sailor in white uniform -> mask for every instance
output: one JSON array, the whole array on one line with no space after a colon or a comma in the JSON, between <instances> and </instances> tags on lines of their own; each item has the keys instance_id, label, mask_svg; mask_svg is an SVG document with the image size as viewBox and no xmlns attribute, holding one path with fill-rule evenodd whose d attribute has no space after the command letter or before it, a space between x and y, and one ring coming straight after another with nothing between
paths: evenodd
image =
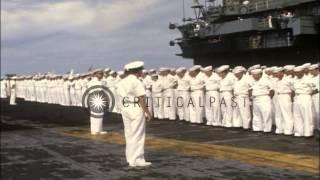
<instances>
[{"instance_id":1,"label":"sailor in white uniform","mask_svg":"<svg viewBox=\"0 0 320 180\"><path fill-rule=\"evenodd\" d=\"M10 95L10 103L8 104L12 105L16 105L16 78L17 80L16 76L14 76L9 79Z\"/></svg>"},{"instance_id":2,"label":"sailor in white uniform","mask_svg":"<svg viewBox=\"0 0 320 180\"><path fill-rule=\"evenodd\" d=\"M161 80L163 89L163 106L164 118L171 120L175 120L176 118L176 104L174 94L174 90L176 87L177 83L175 79L170 73L170 69L165 68L161 68L163 69L160 69L161 73L161 78L158 80Z\"/></svg>"},{"instance_id":3,"label":"sailor in white uniform","mask_svg":"<svg viewBox=\"0 0 320 180\"><path fill-rule=\"evenodd\" d=\"M150 162L146 162L144 156L145 131L146 121L152 120L152 115L147 108L146 103L145 90L143 84L139 79L141 75L144 64L142 61L135 61L125 65L124 69L125 69L128 76L119 82L117 92L120 98L123 99L123 106L121 112L124 124L124 130L126 142L126 159L130 167L143 166L149 166L152 164Z\"/></svg>"},{"instance_id":4,"label":"sailor in white uniform","mask_svg":"<svg viewBox=\"0 0 320 180\"><path fill-rule=\"evenodd\" d=\"M235 106L233 103L233 86L235 79L234 75L231 73L229 73L229 65L223 65L216 69L216 70L221 79L220 80L220 104L222 120L222 126L227 127L233 127L233 121L232 117L233 113L233 106Z\"/></svg>"},{"instance_id":5,"label":"sailor in white uniform","mask_svg":"<svg viewBox=\"0 0 320 180\"><path fill-rule=\"evenodd\" d=\"M206 76L205 83L205 116L207 121L206 125L211 126L220 126L221 124L221 119L220 100L220 95L219 91L220 85L220 77L215 73L213 73L213 69L212 66L208 66L204 68L203 69L203 70Z\"/></svg>"},{"instance_id":6,"label":"sailor in white uniform","mask_svg":"<svg viewBox=\"0 0 320 180\"><path fill-rule=\"evenodd\" d=\"M163 119L163 105L162 107L163 102L162 93L163 89L162 87L162 83L159 79L159 75L155 73L151 75L151 82L152 100L153 109L154 115L153 113L154 118Z\"/></svg>"},{"instance_id":7,"label":"sailor in white uniform","mask_svg":"<svg viewBox=\"0 0 320 180\"><path fill-rule=\"evenodd\" d=\"M305 76L305 67L303 66L299 66L294 69L297 78L295 79L293 87L295 93L294 102L294 136L298 137L302 136L307 137L311 137L313 136L314 126L314 112L312 98L312 94L314 94L318 91L314 89L314 84L306 78L302 78Z\"/></svg>"},{"instance_id":8,"label":"sailor in white uniform","mask_svg":"<svg viewBox=\"0 0 320 180\"><path fill-rule=\"evenodd\" d=\"M315 89L319 91L318 92L313 94L312 97L313 102L315 111L314 110L315 122L315 129L316 129L320 130L320 116L319 99L319 94L320 86L319 88L320 82L320 77L319 64L314 64L309 67L310 72L311 76L311 80L314 84L315 85Z\"/></svg>"},{"instance_id":9,"label":"sailor in white uniform","mask_svg":"<svg viewBox=\"0 0 320 180\"><path fill-rule=\"evenodd\" d=\"M183 67L181 67L176 70L177 76L177 84L178 84L177 88L176 103L179 120L184 120L188 122L190 121L190 110L188 106L188 104L190 97L190 81L189 83L190 78L187 72L187 69Z\"/></svg>"},{"instance_id":10,"label":"sailor in white uniform","mask_svg":"<svg viewBox=\"0 0 320 180\"><path fill-rule=\"evenodd\" d=\"M262 78L262 73L263 73L261 69L256 69L251 71L252 76L254 80L254 81L251 88L252 89L251 93L253 100L253 114L252 127L253 131L256 131L271 132L272 128L272 105L271 98L273 97L274 93L273 89L272 88L272 84L264 78Z\"/></svg>"},{"instance_id":11,"label":"sailor in white uniform","mask_svg":"<svg viewBox=\"0 0 320 180\"><path fill-rule=\"evenodd\" d=\"M233 87L234 91L234 101L236 104L235 108L234 106L233 121L233 126L236 127L241 127L246 130L250 129L251 117L250 107L249 92L250 87L251 89L251 84L247 76L245 76L246 72L245 68L241 66L237 66L232 71L236 78L236 82L235 80Z\"/></svg>"},{"instance_id":12,"label":"sailor in white uniform","mask_svg":"<svg viewBox=\"0 0 320 180\"><path fill-rule=\"evenodd\" d=\"M293 116L292 107L293 109L292 100L292 89L293 91L292 83L286 78L284 78L284 69L280 67L272 71L275 73L277 79L275 83L275 94L277 94L277 99L275 103L275 113L276 113L275 117L276 129L275 133L278 134L292 135L293 133Z\"/></svg>"},{"instance_id":13,"label":"sailor in white uniform","mask_svg":"<svg viewBox=\"0 0 320 180\"><path fill-rule=\"evenodd\" d=\"M0 94L2 99L3 97L3 99L6 98L7 98L7 88L8 84L7 86L7 80L3 78L2 80L1 78L1 89Z\"/></svg>"},{"instance_id":14,"label":"sailor in white uniform","mask_svg":"<svg viewBox=\"0 0 320 180\"><path fill-rule=\"evenodd\" d=\"M202 76L200 76L200 72L201 66L197 65L196 65L189 69L190 81L190 97L191 97L188 103L188 107L190 108L190 122L193 123L199 124L203 123L204 103L204 96L205 84L204 80Z\"/></svg>"}]
</instances>

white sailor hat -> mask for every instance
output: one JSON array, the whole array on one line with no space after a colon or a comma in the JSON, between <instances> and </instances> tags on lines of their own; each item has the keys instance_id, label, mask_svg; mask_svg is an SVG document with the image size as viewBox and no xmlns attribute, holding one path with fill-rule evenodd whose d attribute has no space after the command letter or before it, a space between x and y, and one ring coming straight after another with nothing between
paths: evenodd
<instances>
[{"instance_id":1,"label":"white sailor hat","mask_svg":"<svg viewBox=\"0 0 320 180\"><path fill-rule=\"evenodd\" d=\"M264 65L260 67L262 68L260 69L264 69L268 67Z\"/></svg>"},{"instance_id":2,"label":"white sailor hat","mask_svg":"<svg viewBox=\"0 0 320 180\"><path fill-rule=\"evenodd\" d=\"M112 69L109 68L106 68L105 67L104 72L108 72Z\"/></svg>"},{"instance_id":3,"label":"white sailor hat","mask_svg":"<svg viewBox=\"0 0 320 180\"><path fill-rule=\"evenodd\" d=\"M212 66L208 66L204 68L202 68L203 71L208 72L213 70L213 67Z\"/></svg>"},{"instance_id":4,"label":"white sailor hat","mask_svg":"<svg viewBox=\"0 0 320 180\"><path fill-rule=\"evenodd\" d=\"M73 75L69 75L68 79L71 80L74 78Z\"/></svg>"},{"instance_id":5,"label":"white sailor hat","mask_svg":"<svg viewBox=\"0 0 320 180\"><path fill-rule=\"evenodd\" d=\"M156 72L156 70L154 69L150 69L149 72L152 73Z\"/></svg>"},{"instance_id":6,"label":"white sailor hat","mask_svg":"<svg viewBox=\"0 0 320 180\"><path fill-rule=\"evenodd\" d=\"M124 71L118 71L117 74L121 76L122 75L124 75Z\"/></svg>"},{"instance_id":7,"label":"white sailor hat","mask_svg":"<svg viewBox=\"0 0 320 180\"><path fill-rule=\"evenodd\" d=\"M175 72L177 70L175 68L171 68L170 71Z\"/></svg>"},{"instance_id":8,"label":"white sailor hat","mask_svg":"<svg viewBox=\"0 0 320 180\"><path fill-rule=\"evenodd\" d=\"M294 70L295 66L296 65L287 65L283 67L285 69L283 70L289 71Z\"/></svg>"},{"instance_id":9,"label":"white sailor hat","mask_svg":"<svg viewBox=\"0 0 320 180\"><path fill-rule=\"evenodd\" d=\"M144 69L142 71L143 73L147 73L148 71Z\"/></svg>"},{"instance_id":10,"label":"white sailor hat","mask_svg":"<svg viewBox=\"0 0 320 180\"><path fill-rule=\"evenodd\" d=\"M255 64L257 65L254 65L249 68L250 70L259 69L261 68L261 65L259 64Z\"/></svg>"},{"instance_id":11,"label":"white sailor hat","mask_svg":"<svg viewBox=\"0 0 320 180\"><path fill-rule=\"evenodd\" d=\"M181 67L175 70L177 71L175 72L180 73L186 70L186 68L185 67Z\"/></svg>"},{"instance_id":12,"label":"white sailor hat","mask_svg":"<svg viewBox=\"0 0 320 180\"><path fill-rule=\"evenodd\" d=\"M245 68L241 66L238 66L234 68L232 72L235 74L243 72L247 71L246 70Z\"/></svg>"},{"instance_id":13,"label":"white sailor hat","mask_svg":"<svg viewBox=\"0 0 320 180\"><path fill-rule=\"evenodd\" d=\"M111 70L110 73L111 75L117 73L115 71Z\"/></svg>"},{"instance_id":14,"label":"white sailor hat","mask_svg":"<svg viewBox=\"0 0 320 180\"><path fill-rule=\"evenodd\" d=\"M166 67L162 67L158 70L161 72L168 71L170 69Z\"/></svg>"},{"instance_id":15,"label":"white sailor hat","mask_svg":"<svg viewBox=\"0 0 320 180\"><path fill-rule=\"evenodd\" d=\"M298 66L294 68L295 73L296 72L300 72L304 70L306 68L302 65L300 66Z\"/></svg>"},{"instance_id":16,"label":"white sailor hat","mask_svg":"<svg viewBox=\"0 0 320 180\"><path fill-rule=\"evenodd\" d=\"M202 67L197 65L192 67L188 70L193 71L200 70L201 68Z\"/></svg>"},{"instance_id":17,"label":"white sailor hat","mask_svg":"<svg viewBox=\"0 0 320 180\"><path fill-rule=\"evenodd\" d=\"M262 69L258 68L260 69L255 69L251 71L251 74L258 74L262 73Z\"/></svg>"},{"instance_id":18,"label":"white sailor hat","mask_svg":"<svg viewBox=\"0 0 320 180\"><path fill-rule=\"evenodd\" d=\"M309 69L309 70L313 70L319 68L319 64L314 64L310 66Z\"/></svg>"},{"instance_id":19,"label":"white sailor hat","mask_svg":"<svg viewBox=\"0 0 320 180\"><path fill-rule=\"evenodd\" d=\"M273 73L278 73L284 70L284 68L280 67L275 68L273 69Z\"/></svg>"},{"instance_id":20,"label":"white sailor hat","mask_svg":"<svg viewBox=\"0 0 320 180\"><path fill-rule=\"evenodd\" d=\"M219 67L216 69L216 73L217 72L219 73L227 70L231 67L229 65L223 65Z\"/></svg>"},{"instance_id":21,"label":"white sailor hat","mask_svg":"<svg viewBox=\"0 0 320 180\"><path fill-rule=\"evenodd\" d=\"M144 66L144 62L142 61L134 61L132 62L131 62L125 65L124 68L126 70L130 70L134 69L143 68Z\"/></svg>"},{"instance_id":22,"label":"white sailor hat","mask_svg":"<svg viewBox=\"0 0 320 180\"><path fill-rule=\"evenodd\" d=\"M311 65L311 63L306 63L301 66L304 68L309 68Z\"/></svg>"},{"instance_id":23,"label":"white sailor hat","mask_svg":"<svg viewBox=\"0 0 320 180\"><path fill-rule=\"evenodd\" d=\"M152 77L158 77L158 73L155 73L150 76Z\"/></svg>"}]
</instances>

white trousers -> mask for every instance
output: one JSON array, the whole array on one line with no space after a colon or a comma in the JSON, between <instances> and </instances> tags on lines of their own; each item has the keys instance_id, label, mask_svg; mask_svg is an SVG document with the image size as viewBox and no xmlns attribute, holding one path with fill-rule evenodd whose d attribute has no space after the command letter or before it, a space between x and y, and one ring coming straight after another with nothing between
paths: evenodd
<instances>
[{"instance_id":1,"label":"white trousers","mask_svg":"<svg viewBox=\"0 0 320 180\"><path fill-rule=\"evenodd\" d=\"M150 113L154 112L153 111L152 100L152 94L150 90L148 88L146 91L146 104Z\"/></svg>"},{"instance_id":2,"label":"white trousers","mask_svg":"<svg viewBox=\"0 0 320 180\"><path fill-rule=\"evenodd\" d=\"M163 104L164 118L167 118L171 120L175 120L176 118L176 104L174 94L174 89L168 89L163 92Z\"/></svg>"},{"instance_id":3,"label":"white trousers","mask_svg":"<svg viewBox=\"0 0 320 180\"><path fill-rule=\"evenodd\" d=\"M316 129L320 130L320 116L319 101L319 93L315 94L312 97L313 102L314 106L315 122L315 129Z\"/></svg>"},{"instance_id":4,"label":"white trousers","mask_svg":"<svg viewBox=\"0 0 320 180\"><path fill-rule=\"evenodd\" d=\"M204 100L204 95L202 90L198 90L190 93L191 100L192 104L190 103L188 104L190 111L190 122L193 123L199 123L199 124L203 122L203 118Z\"/></svg>"},{"instance_id":5,"label":"white trousers","mask_svg":"<svg viewBox=\"0 0 320 180\"><path fill-rule=\"evenodd\" d=\"M254 98L253 103L253 120L252 125L253 131L258 131L271 132L272 128L272 104L270 96L266 95L264 96L258 96Z\"/></svg>"},{"instance_id":6,"label":"white trousers","mask_svg":"<svg viewBox=\"0 0 320 180\"><path fill-rule=\"evenodd\" d=\"M158 93L152 93L152 100L153 104L152 102L153 108L153 114L155 118L162 119L164 118L163 111L163 102L162 93L160 92Z\"/></svg>"},{"instance_id":7,"label":"white trousers","mask_svg":"<svg viewBox=\"0 0 320 180\"><path fill-rule=\"evenodd\" d=\"M277 102L275 110L276 114L276 132L277 134L281 134L283 133L286 135L292 135L293 133L293 124L294 120L293 115L293 108L291 100L290 94L279 94L277 97Z\"/></svg>"},{"instance_id":8,"label":"white trousers","mask_svg":"<svg viewBox=\"0 0 320 180\"><path fill-rule=\"evenodd\" d=\"M222 120L222 126L227 127L231 127L233 126L232 121L233 108L232 105L232 93L228 91L225 91L220 93L220 104Z\"/></svg>"},{"instance_id":9,"label":"white trousers","mask_svg":"<svg viewBox=\"0 0 320 180\"><path fill-rule=\"evenodd\" d=\"M188 122L190 121L190 110L188 106L188 103L190 99L190 93L187 91L177 91L176 99L177 111L179 119L180 120L184 120Z\"/></svg>"},{"instance_id":10,"label":"white trousers","mask_svg":"<svg viewBox=\"0 0 320 180\"><path fill-rule=\"evenodd\" d=\"M235 96L234 100L235 104L233 111L233 126L236 127L243 127L244 129L248 129L250 128L251 118L250 105L250 101L248 95L237 95L239 96Z\"/></svg>"},{"instance_id":11,"label":"white trousers","mask_svg":"<svg viewBox=\"0 0 320 180\"><path fill-rule=\"evenodd\" d=\"M11 90L10 97L10 105L16 105L16 91L15 90Z\"/></svg>"},{"instance_id":12,"label":"white trousers","mask_svg":"<svg viewBox=\"0 0 320 180\"><path fill-rule=\"evenodd\" d=\"M205 95L205 114L207 122L207 125L220 126L221 124L221 120L220 103L220 96L218 91L207 91Z\"/></svg>"},{"instance_id":13,"label":"white trousers","mask_svg":"<svg viewBox=\"0 0 320 180\"><path fill-rule=\"evenodd\" d=\"M145 132L145 120L144 115L142 110L139 106L132 104L129 105L129 106L122 109L122 115L124 126L124 130L126 142L126 159L129 164L133 164L138 161L144 161L144 154Z\"/></svg>"},{"instance_id":14,"label":"white trousers","mask_svg":"<svg viewBox=\"0 0 320 180\"><path fill-rule=\"evenodd\" d=\"M314 127L313 108L312 99L310 95L298 95L295 97L294 110L294 135L300 137L298 136L302 136L309 137L313 135Z\"/></svg>"},{"instance_id":15,"label":"white trousers","mask_svg":"<svg viewBox=\"0 0 320 180\"><path fill-rule=\"evenodd\" d=\"M90 125L91 133L98 133L102 131L103 131L103 117L99 118L94 117L90 117Z\"/></svg>"}]
</instances>

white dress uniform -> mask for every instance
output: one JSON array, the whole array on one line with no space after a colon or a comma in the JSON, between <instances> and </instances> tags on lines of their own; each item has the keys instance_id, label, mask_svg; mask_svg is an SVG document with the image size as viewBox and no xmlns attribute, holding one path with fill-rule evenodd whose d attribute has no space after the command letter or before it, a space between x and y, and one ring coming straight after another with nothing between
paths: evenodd
<instances>
[{"instance_id":1,"label":"white dress uniform","mask_svg":"<svg viewBox=\"0 0 320 180\"><path fill-rule=\"evenodd\" d=\"M65 78L63 83L63 87L64 101L63 105L66 106L71 106L70 90L70 84L69 80Z\"/></svg>"},{"instance_id":2,"label":"white dress uniform","mask_svg":"<svg viewBox=\"0 0 320 180\"><path fill-rule=\"evenodd\" d=\"M315 117L315 129L316 129L320 130L320 112L319 101L320 81L320 75L317 75L312 77L312 81L315 86L314 89L319 91L316 94L312 95L313 105L314 103Z\"/></svg>"},{"instance_id":3,"label":"white dress uniform","mask_svg":"<svg viewBox=\"0 0 320 180\"><path fill-rule=\"evenodd\" d=\"M121 113L122 115L124 126L124 130L126 142L126 159L130 166L136 166L134 165L141 162L145 162L144 155L145 132L145 128L146 122L143 110L139 105L135 103L136 99L141 96L145 96L145 90L142 82L134 75L129 74L127 77L119 82L117 92L120 98L126 100L123 105Z\"/></svg>"},{"instance_id":4,"label":"white dress uniform","mask_svg":"<svg viewBox=\"0 0 320 180\"><path fill-rule=\"evenodd\" d=\"M151 77L150 75L146 75L145 78L144 77L142 81L146 90L146 100L147 106L150 112L152 112L153 107L152 106L152 94L151 90L152 82Z\"/></svg>"},{"instance_id":5,"label":"white dress uniform","mask_svg":"<svg viewBox=\"0 0 320 180\"><path fill-rule=\"evenodd\" d=\"M204 102L204 89L205 83L203 77L199 76L199 74L195 77L190 77L190 92L191 90L190 97L191 97L189 102L188 105L188 106L190 110L190 122L193 123L199 123L197 124L203 123Z\"/></svg>"},{"instance_id":6,"label":"white dress uniform","mask_svg":"<svg viewBox=\"0 0 320 180\"><path fill-rule=\"evenodd\" d=\"M75 106L77 106L81 107L82 103L81 100L82 102L82 81L81 79L77 79L75 82L75 91L76 101Z\"/></svg>"},{"instance_id":7,"label":"white dress uniform","mask_svg":"<svg viewBox=\"0 0 320 180\"><path fill-rule=\"evenodd\" d=\"M277 101L275 104L275 113L276 113L275 117L276 129L275 133L278 134L292 135L293 133L293 107L291 99L291 93L293 88L290 80L288 77L284 77L280 80L276 80L275 90L275 94L277 94Z\"/></svg>"},{"instance_id":8,"label":"white dress uniform","mask_svg":"<svg viewBox=\"0 0 320 180\"><path fill-rule=\"evenodd\" d=\"M220 99L220 95L219 91L220 85L220 77L215 73L212 74L212 75L205 80L205 91L206 89L205 98L205 114L207 122L207 125L217 126L221 126L221 118Z\"/></svg>"},{"instance_id":9,"label":"white dress uniform","mask_svg":"<svg viewBox=\"0 0 320 180\"><path fill-rule=\"evenodd\" d=\"M7 81L5 80L1 80L1 91L0 92L1 98L7 98Z\"/></svg>"},{"instance_id":10,"label":"white dress uniform","mask_svg":"<svg viewBox=\"0 0 320 180\"><path fill-rule=\"evenodd\" d=\"M119 106L118 105L118 100L117 100L118 98L116 92L116 90L117 78L110 75L111 76L108 76L106 80L107 86L112 93L113 95L114 93L115 101L115 107ZM111 111L115 113L117 112L117 108L115 108ZM113 73L113 72L114 71L110 72Z\"/></svg>"},{"instance_id":11,"label":"white dress uniform","mask_svg":"<svg viewBox=\"0 0 320 180\"><path fill-rule=\"evenodd\" d=\"M103 116L99 117L93 117L94 114L95 116L95 112L90 110L90 124L91 134L95 135L103 132L105 133L103 130ZM102 86L103 84L103 82L102 81L95 77L93 77L91 81L88 84L88 88L95 86Z\"/></svg>"},{"instance_id":12,"label":"white dress uniform","mask_svg":"<svg viewBox=\"0 0 320 180\"><path fill-rule=\"evenodd\" d=\"M188 122L190 121L190 110L188 106L188 105L190 98L190 77L187 72L186 72L182 78L178 77L177 82L178 86L177 87L177 91L178 93L176 97L177 110L178 116L180 120L184 120Z\"/></svg>"},{"instance_id":13,"label":"white dress uniform","mask_svg":"<svg viewBox=\"0 0 320 180\"><path fill-rule=\"evenodd\" d=\"M163 119L163 105L162 90L163 90L162 86L162 82L158 79L156 80L152 80L151 85L152 94L152 98L153 112L154 118Z\"/></svg>"},{"instance_id":14,"label":"white dress uniform","mask_svg":"<svg viewBox=\"0 0 320 180\"><path fill-rule=\"evenodd\" d=\"M303 136L308 137L313 136L314 127L313 104L311 94L313 90L314 86L313 83L303 78L299 79L297 78L294 82L293 88L295 92L294 105L294 136L298 136L296 137Z\"/></svg>"},{"instance_id":15,"label":"white dress uniform","mask_svg":"<svg viewBox=\"0 0 320 180\"><path fill-rule=\"evenodd\" d=\"M220 80L220 104L222 120L222 126L227 127L233 127L233 121L232 117L233 113L233 102L232 104L233 99L233 95L232 93L234 81L235 81L234 76L233 74L229 72L226 76L226 77Z\"/></svg>"},{"instance_id":16,"label":"white dress uniform","mask_svg":"<svg viewBox=\"0 0 320 180\"><path fill-rule=\"evenodd\" d=\"M161 76L163 77L158 79L162 81L163 93L162 92L163 97L163 108L164 118L172 120L175 120L176 118L176 104L174 94L175 94L174 87L176 84L177 83L174 77L170 74L169 74L165 76Z\"/></svg>"},{"instance_id":17,"label":"white dress uniform","mask_svg":"<svg viewBox=\"0 0 320 180\"><path fill-rule=\"evenodd\" d=\"M271 89L272 91L272 87L271 83L264 78L259 79L261 80L255 81L254 80L252 87L251 86L252 91L253 101L253 114L252 127L253 131L258 131L271 132L272 128L272 104L270 96L269 95ZM252 72L255 71L254 69Z\"/></svg>"},{"instance_id":18,"label":"white dress uniform","mask_svg":"<svg viewBox=\"0 0 320 180\"><path fill-rule=\"evenodd\" d=\"M11 80L9 81L10 85L10 105L16 105L16 80L12 79L14 80Z\"/></svg>"},{"instance_id":19,"label":"white dress uniform","mask_svg":"<svg viewBox=\"0 0 320 180\"><path fill-rule=\"evenodd\" d=\"M236 127L243 127L244 129L248 129L250 128L251 118L250 104L249 95L249 89L251 88L251 84L249 78L248 80L248 76L242 75L244 76L240 79L236 79L233 86L234 92L234 101L236 105L233 110L233 126Z\"/></svg>"}]
</instances>

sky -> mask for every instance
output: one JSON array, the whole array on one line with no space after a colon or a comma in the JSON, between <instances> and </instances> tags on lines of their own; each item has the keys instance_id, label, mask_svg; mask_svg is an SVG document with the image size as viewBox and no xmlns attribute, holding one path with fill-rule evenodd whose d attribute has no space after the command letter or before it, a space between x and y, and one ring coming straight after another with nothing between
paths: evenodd
<instances>
[{"instance_id":1,"label":"sky","mask_svg":"<svg viewBox=\"0 0 320 180\"><path fill-rule=\"evenodd\" d=\"M144 60L146 68L173 67L189 67L193 64L191 59L184 59L174 54L182 52L177 45L173 47L169 46L169 41L182 36L177 30L168 30L168 22L181 22L182 16L182 0L1 0L1 74L13 73L20 74L33 74L50 72L57 73L65 73L72 69L79 73L87 71L89 67L98 68L104 68L109 67L115 70L121 70L125 64L133 60ZM189 5L192 1L186 0L186 14L191 16Z\"/></svg>"}]
</instances>

